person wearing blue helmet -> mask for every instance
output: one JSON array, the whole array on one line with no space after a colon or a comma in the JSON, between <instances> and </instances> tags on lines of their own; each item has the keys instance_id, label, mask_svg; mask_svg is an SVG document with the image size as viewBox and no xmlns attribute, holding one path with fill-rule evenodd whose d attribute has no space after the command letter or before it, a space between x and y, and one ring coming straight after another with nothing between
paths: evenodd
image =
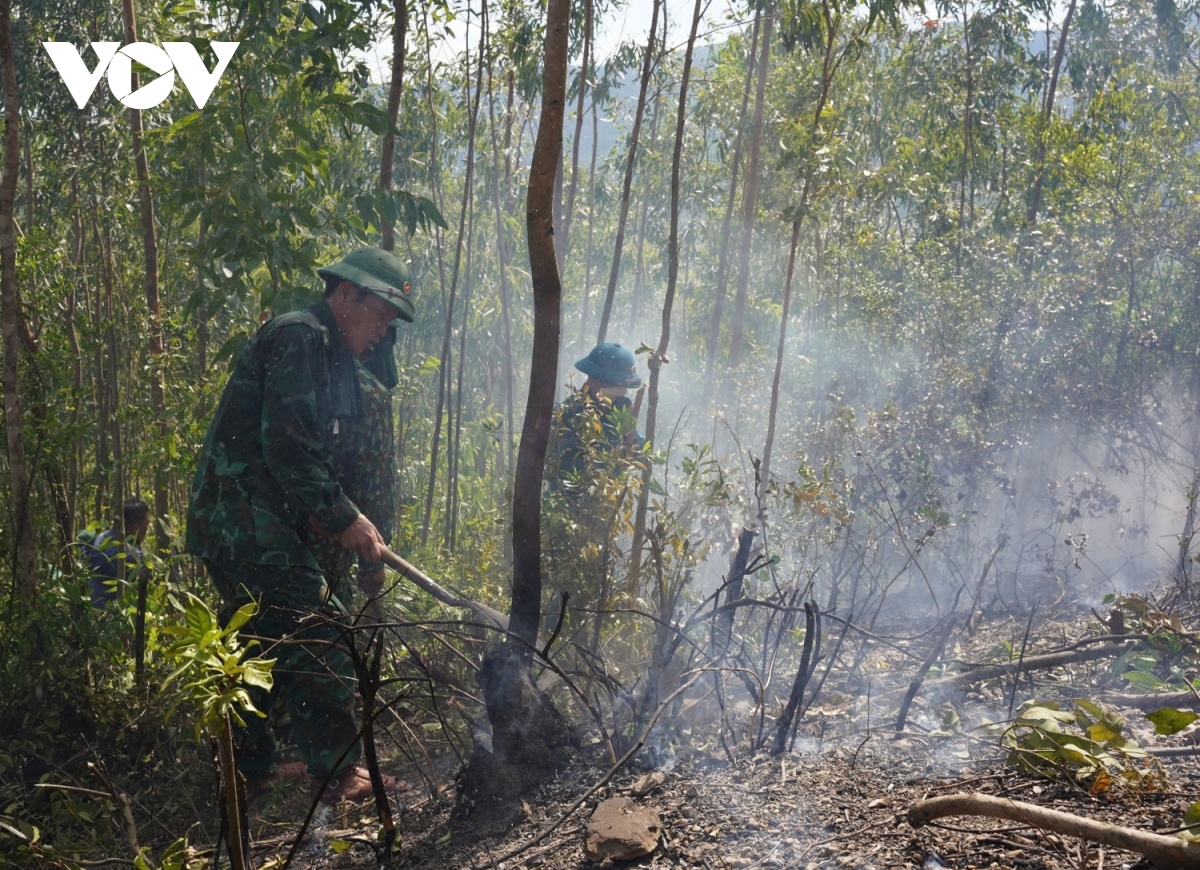
<instances>
[{"instance_id":1,"label":"person wearing blue helmet","mask_svg":"<svg viewBox=\"0 0 1200 870\"><path fill-rule=\"evenodd\" d=\"M557 587L567 597L557 597L546 615L551 625L558 623L555 610L572 601L574 619L591 620L594 643L600 630L603 611L612 596L618 541L624 529L622 505L627 506L640 478L644 440L637 431L636 413L628 393L642 386L633 352L619 344L602 342L574 366L587 380L555 408L551 447L547 457L547 497L555 506L545 513L543 552L553 570Z\"/></svg>"},{"instance_id":2,"label":"person wearing blue helmet","mask_svg":"<svg viewBox=\"0 0 1200 870\"><path fill-rule=\"evenodd\" d=\"M560 405L558 418L559 454L559 479L568 485L578 481L587 469L588 461L606 463L614 450L623 449L631 455L642 448L644 440L637 431L632 403L627 393L642 386L633 352L618 343L599 343L584 357L576 362L575 369L587 376L586 382Z\"/></svg>"}]
</instances>

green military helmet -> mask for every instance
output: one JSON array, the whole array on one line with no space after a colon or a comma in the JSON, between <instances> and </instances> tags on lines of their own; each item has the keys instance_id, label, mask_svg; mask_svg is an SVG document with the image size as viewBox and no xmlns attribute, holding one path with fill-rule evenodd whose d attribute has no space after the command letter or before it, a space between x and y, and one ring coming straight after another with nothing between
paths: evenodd
<instances>
[{"instance_id":1,"label":"green military helmet","mask_svg":"<svg viewBox=\"0 0 1200 870\"><path fill-rule=\"evenodd\" d=\"M412 288L408 267L392 253L376 247L364 247L351 252L340 261L317 271L322 278L334 277L347 281L382 298L398 308L398 319L410 322L414 321L414 308L412 298Z\"/></svg>"},{"instance_id":2,"label":"green military helmet","mask_svg":"<svg viewBox=\"0 0 1200 870\"><path fill-rule=\"evenodd\" d=\"M581 372L608 384L630 388L638 388L642 382L636 371L636 365L634 353L618 343L602 343L595 346L588 356L576 362L575 368Z\"/></svg>"}]
</instances>

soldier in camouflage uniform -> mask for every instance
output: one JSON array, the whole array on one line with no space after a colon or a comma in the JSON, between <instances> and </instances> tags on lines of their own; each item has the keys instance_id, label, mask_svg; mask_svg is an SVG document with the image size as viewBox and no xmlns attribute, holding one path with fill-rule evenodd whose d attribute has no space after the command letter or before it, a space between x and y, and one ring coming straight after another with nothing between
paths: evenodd
<instances>
[{"instance_id":1,"label":"soldier in camouflage uniform","mask_svg":"<svg viewBox=\"0 0 1200 870\"><path fill-rule=\"evenodd\" d=\"M582 611L604 606L609 598L614 544L621 531L618 519L631 490L632 476L645 440L638 434L632 404L625 392L640 386L633 353L619 344L606 343L598 345L574 367L589 377L582 387L573 391L555 410L547 472L550 498L559 502L554 510L545 511L544 545L547 557L555 567L556 583L570 595L575 608ZM558 619L553 604L548 619Z\"/></svg>"},{"instance_id":2,"label":"soldier in camouflage uniform","mask_svg":"<svg viewBox=\"0 0 1200 870\"><path fill-rule=\"evenodd\" d=\"M378 529L348 493L334 465L348 436L364 423L370 400L360 384L360 357L367 357L392 332L396 319L414 320L408 269L390 252L364 247L318 273L326 279L326 297L303 310L269 320L243 350L206 435L187 511L187 550L204 560L227 614L253 598L260 607L247 632L262 638L289 639L268 651L276 658L274 691L257 695L254 702L268 715L275 700L286 706L300 752L316 782L332 778L323 800L359 799L371 794L367 773L355 764L359 754L354 717L353 669L340 640L336 602L313 548L317 535L331 539L370 566L378 566L384 541ZM267 720L249 716L239 764L252 794L273 777L278 752ZM377 596L382 580L382 571L359 576L364 593Z\"/></svg>"},{"instance_id":3,"label":"soldier in camouflage uniform","mask_svg":"<svg viewBox=\"0 0 1200 870\"><path fill-rule=\"evenodd\" d=\"M607 463L613 451L627 448L630 455L640 449L645 440L636 431L636 421L632 416L632 404L625 392L641 386L633 353L618 343L601 343L575 364L575 368L588 376L584 385L561 403L556 413L559 468L559 479L569 490L573 482L586 482L589 452L593 461Z\"/></svg>"},{"instance_id":4,"label":"soldier in camouflage uniform","mask_svg":"<svg viewBox=\"0 0 1200 870\"><path fill-rule=\"evenodd\" d=\"M396 490L395 447L395 425L392 392L399 380L395 359L396 326L394 322L378 346L356 361L356 370L364 406L364 416L348 424L344 435L335 446L333 461L334 476L341 482L347 495L375 525L385 542L390 541L394 525ZM343 597L348 595L357 562L357 584L361 589L378 590L382 587L384 566L380 563L370 564L332 539L311 534L308 542L335 594Z\"/></svg>"}]
</instances>

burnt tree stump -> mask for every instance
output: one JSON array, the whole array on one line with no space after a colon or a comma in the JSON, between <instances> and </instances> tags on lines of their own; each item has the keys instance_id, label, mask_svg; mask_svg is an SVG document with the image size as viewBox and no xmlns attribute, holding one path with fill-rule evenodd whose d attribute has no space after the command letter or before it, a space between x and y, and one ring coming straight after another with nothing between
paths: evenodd
<instances>
[{"instance_id":1,"label":"burnt tree stump","mask_svg":"<svg viewBox=\"0 0 1200 870\"><path fill-rule=\"evenodd\" d=\"M494 645L485 655L478 677L483 693L492 732L492 750L477 743L467 764L458 777L458 801L454 815L462 819L482 809L486 814L519 810L518 799L565 767L578 744L569 724L547 696L534 684L531 651L512 643Z\"/></svg>"}]
</instances>

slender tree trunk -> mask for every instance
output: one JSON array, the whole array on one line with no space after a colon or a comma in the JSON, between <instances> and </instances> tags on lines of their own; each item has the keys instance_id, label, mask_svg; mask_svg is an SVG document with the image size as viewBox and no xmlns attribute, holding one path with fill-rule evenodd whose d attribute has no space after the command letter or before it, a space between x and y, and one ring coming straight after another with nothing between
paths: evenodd
<instances>
[{"instance_id":1,"label":"slender tree trunk","mask_svg":"<svg viewBox=\"0 0 1200 870\"><path fill-rule=\"evenodd\" d=\"M756 52L760 35L761 17L756 17L753 24L751 42L747 56L742 99L739 111L731 164L730 183L720 237L721 241L716 288L709 331L704 383L712 383L715 359L728 282L729 266L728 260L731 222L735 204L745 128L745 122L756 59Z\"/></svg>"},{"instance_id":2,"label":"slender tree trunk","mask_svg":"<svg viewBox=\"0 0 1200 870\"><path fill-rule=\"evenodd\" d=\"M660 372L665 361L670 339L672 311L679 271L679 222L682 154L685 134L688 89L696 37L702 12L702 0L696 0L681 75L671 175L670 208L670 227L668 239L668 278L662 313L662 325L658 347L649 360L649 376L646 439L652 444L656 433ZM648 462L643 469L643 479L635 514L634 530L630 553L630 575L632 583L636 583L641 568L641 554L650 490L651 466ZM672 619L671 615L659 613L661 619Z\"/></svg>"},{"instance_id":3,"label":"slender tree trunk","mask_svg":"<svg viewBox=\"0 0 1200 870\"><path fill-rule=\"evenodd\" d=\"M512 534L514 564L510 632L530 645L536 643L541 601L541 507L543 472L553 407L561 315L561 280L557 265L553 221L553 190L562 140L570 0L548 0L541 113L530 169L526 216L531 275L534 299L534 331L529 390L515 477Z\"/></svg>"},{"instance_id":4,"label":"slender tree trunk","mask_svg":"<svg viewBox=\"0 0 1200 870\"><path fill-rule=\"evenodd\" d=\"M585 275L578 349L582 351L585 345L588 329L592 272L592 260L594 247L596 172L596 167L598 148L598 107L594 97L591 111L592 123L592 150L589 173L588 233L585 259Z\"/></svg>"},{"instance_id":5,"label":"slender tree trunk","mask_svg":"<svg viewBox=\"0 0 1200 870\"><path fill-rule=\"evenodd\" d=\"M432 519L432 509L437 476L442 420L446 408L451 387L451 343L457 291L469 204L473 185L476 122L480 105L481 89L477 83L468 124L468 138L463 195L460 210L460 218L443 336L438 396L434 420L434 430L431 449L431 462L421 537L422 546L427 542L429 529ZM464 80L469 89L470 71L468 60L467 73Z\"/></svg>"},{"instance_id":6,"label":"slender tree trunk","mask_svg":"<svg viewBox=\"0 0 1200 870\"><path fill-rule=\"evenodd\" d=\"M36 219L36 190L31 143L27 137L25 144L25 161L27 188L26 195L26 226L32 229L37 226Z\"/></svg>"},{"instance_id":7,"label":"slender tree trunk","mask_svg":"<svg viewBox=\"0 0 1200 870\"><path fill-rule=\"evenodd\" d=\"M150 320L150 345L149 350L151 374L150 382L151 408L156 420L155 431L160 443L165 443L169 433L165 410L164 365L165 361L163 331L159 289L158 252L155 211L150 186L148 161L144 146L141 110L129 108L129 120L140 196L145 267L144 286ZM154 472L155 537L158 553L165 558L169 554L171 541L165 520L169 511L166 467L158 465ZM121 0L126 44L138 41L133 0ZM137 91L138 77L135 71L131 76L131 89Z\"/></svg>"},{"instance_id":8,"label":"slender tree trunk","mask_svg":"<svg viewBox=\"0 0 1200 870\"><path fill-rule=\"evenodd\" d=\"M91 220L95 247L99 263L99 275L104 288L103 295L98 285L95 297L93 324L95 335L104 337L95 344L97 427L96 467L94 480L95 488L94 516L100 520L104 517L105 497L108 491L108 470L110 459L109 441L110 433L108 395L109 397L108 379L112 374L106 365L105 350L108 344L108 332L103 326L105 321L104 298L111 297L111 276L108 258L100 235L96 204L93 200L91 204Z\"/></svg>"},{"instance_id":9,"label":"slender tree trunk","mask_svg":"<svg viewBox=\"0 0 1200 870\"><path fill-rule=\"evenodd\" d=\"M75 509L77 501L81 445L78 430L83 392L83 354L79 340L76 322L78 307L78 288L82 287L85 301L88 295L88 279L86 259L86 233L83 222L82 209L77 181L72 179L72 198L75 251L74 259L79 281L73 283L67 299L66 321L67 333L72 355L72 392L69 419L72 433L65 488L66 514L69 525L63 525L64 538L68 544L74 540ZM64 563L69 560L64 552Z\"/></svg>"},{"instance_id":10,"label":"slender tree trunk","mask_svg":"<svg viewBox=\"0 0 1200 870\"><path fill-rule=\"evenodd\" d=\"M451 437L448 466L447 503L444 544L450 552L454 552L456 544L457 518L459 502L458 476L461 445L464 370L467 333L469 328L475 211L475 199L469 190L466 201L468 209L462 326L460 336L456 393L456 407L450 412L455 424ZM469 147L473 173L473 145L482 91L483 74L487 44L487 16L486 3L481 3L479 56L476 83L475 107L468 130L473 142Z\"/></svg>"},{"instance_id":11,"label":"slender tree trunk","mask_svg":"<svg viewBox=\"0 0 1200 870\"><path fill-rule=\"evenodd\" d=\"M485 654L478 676L493 733L491 753L478 743L462 778L460 793L467 808L498 798L511 800L560 769L572 739L566 721L533 681L533 653L537 639L542 584L540 523L543 471L553 405L560 328L561 284L554 239L554 189L561 154L567 64L570 0L551 0L547 3L541 114L530 168L526 217L534 311L534 331L529 390L515 474L512 537L513 567L509 630L511 642L492 646Z\"/></svg>"},{"instance_id":12,"label":"slender tree trunk","mask_svg":"<svg viewBox=\"0 0 1200 870\"><path fill-rule=\"evenodd\" d=\"M387 113L392 127L396 127L402 95L408 21L408 0L394 0L394 21L392 37L393 54L387 108ZM396 139L394 131L389 129L383 139L380 161L380 187L385 196L392 192ZM384 250L395 251L395 226L391 220L383 221L381 246Z\"/></svg>"},{"instance_id":13,"label":"slender tree trunk","mask_svg":"<svg viewBox=\"0 0 1200 870\"><path fill-rule=\"evenodd\" d=\"M207 304L203 302L197 307L197 353L199 379L202 387L206 381L208 363L209 319ZM202 156L198 168L198 183L199 193L202 201L206 200L206 164ZM202 214L199 220L197 246L200 252L205 252L207 241L207 222ZM202 393L199 418L207 417L205 399ZM203 290L202 279L198 271L197 278L200 285L199 289Z\"/></svg>"},{"instance_id":14,"label":"slender tree trunk","mask_svg":"<svg viewBox=\"0 0 1200 870\"><path fill-rule=\"evenodd\" d=\"M808 212L813 193L815 175L812 162L809 161L798 205L794 211L791 240L786 274L777 353L773 377L766 436L760 469L759 501L764 498L768 487L775 435L783 363L787 337L787 328L791 302L795 262L803 217ZM810 141L815 149L824 143L822 135L822 119L831 89L834 75L845 53L835 60L835 48L842 19L841 13L834 13L828 0L822 0L821 6L825 31L825 48L823 57L821 90L812 116ZM767 518L761 517L764 526Z\"/></svg>"},{"instance_id":15,"label":"slender tree trunk","mask_svg":"<svg viewBox=\"0 0 1200 870\"><path fill-rule=\"evenodd\" d=\"M765 497L768 486L774 442L781 381L781 375L787 336L787 328L792 292L794 268L801 227L801 221L798 216L793 222L790 248L785 283L776 361L773 376L766 437L760 468L760 478L759 499Z\"/></svg>"},{"instance_id":16,"label":"slender tree trunk","mask_svg":"<svg viewBox=\"0 0 1200 870\"><path fill-rule=\"evenodd\" d=\"M760 143L762 132L763 114L775 4L772 0L765 13L757 72L756 94L748 152L743 203L742 228L739 252L738 280L731 327L731 338L728 364L730 369L736 368L740 363L742 351L745 308L749 282L750 258L754 226L756 217L759 176Z\"/></svg>"},{"instance_id":17,"label":"slender tree trunk","mask_svg":"<svg viewBox=\"0 0 1200 870\"><path fill-rule=\"evenodd\" d=\"M974 86L973 69L973 61L969 29L970 25L967 4L964 0L962 7L965 56L966 85L964 99L964 111L962 141L963 150L960 166L958 216L958 234L955 259L956 276L961 274L963 246L965 227L965 204L971 148L971 116L973 109Z\"/></svg>"},{"instance_id":18,"label":"slender tree trunk","mask_svg":"<svg viewBox=\"0 0 1200 870\"><path fill-rule=\"evenodd\" d=\"M601 343L605 341L619 274L626 226L628 216L630 195L638 144L653 60L661 0L653 0L652 15L646 49L643 59L639 93L630 139L623 184L621 203L614 245L614 253L596 342Z\"/></svg>"},{"instance_id":19,"label":"slender tree trunk","mask_svg":"<svg viewBox=\"0 0 1200 870\"><path fill-rule=\"evenodd\" d=\"M564 155L560 153L558 167L556 172L553 196L554 200L553 206L554 210L554 224L561 232L563 214ZM561 245L556 245L556 256L558 260L558 268L561 275L563 268L564 250Z\"/></svg>"},{"instance_id":20,"label":"slender tree trunk","mask_svg":"<svg viewBox=\"0 0 1200 870\"><path fill-rule=\"evenodd\" d=\"M13 512L16 530L15 569L13 573L19 601L25 606L31 602L36 590L36 556L31 509L29 472L26 463L23 421L19 391L19 323L22 318L16 276L16 231L14 215L20 156L18 91L12 29L11 0L0 0L0 70L2 74L5 120L3 173L0 177L0 330L3 340L3 377L4 409Z\"/></svg>"},{"instance_id":21,"label":"slender tree trunk","mask_svg":"<svg viewBox=\"0 0 1200 870\"><path fill-rule=\"evenodd\" d=\"M249 835L246 824L246 814L244 789L241 784L241 775L236 768L236 752L232 726L227 713L222 719L216 739L221 791L220 798L226 819L226 843L230 857L231 870L246 870L250 865L246 847Z\"/></svg>"},{"instance_id":22,"label":"slender tree trunk","mask_svg":"<svg viewBox=\"0 0 1200 870\"><path fill-rule=\"evenodd\" d=\"M1037 163L1037 174L1034 180L1027 217L1027 223L1031 228L1036 225L1045 175L1046 137L1052 116L1058 80L1065 53L1070 26L1077 6L1077 0L1071 0L1064 18L1055 52L1052 69L1043 104L1043 112L1042 127L1038 138Z\"/></svg>"},{"instance_id":23,"label":"slender tree trunk","mask_svg":"<svg viewBox=\"0 0 1200 870\"><path fill-rule=\"evenodd\" d=\"M646 166L638 226L635 261L635 275L634 286L630 301L630 312L629 329L631 333L635 330L640 318L641 296L643 290L645 265L644 254L649 204L651 192L651 170ZM643 164L652 150L656 139L661 104L661 100L656 100L654 111L651 117L647 148L643 149Z\"/></svg>"},{"instance_id":24,"label":"slender tree trunk","mask_svg":"<svg viewBox=\"0 0 1200 870\"><path fill-rule=\"evenodd\" d=\"M493 204L495 209L497 256L503 326L502 366L503 396L506 418L504 453L505 460L504 477L508 476L513 468L514 400L512 339L511 334L511 295L508 270L509 257L505 237L505 219L500 190L501 170L501 159L498 147L492 73L493 65L490 36L485 33L484 37L487 41L488 58L487 62L489 109L489 125L493 160L492 185Z\"/></svg>"},{"instance_id":25,"label":"slender tree trunk","mask_svg":"<svg viewBox=\"0 0 1200 870\"><path fill-rule=\"evenodd\" d=\"M576 106L574 135L572 145L571 172L565 214L562 225L561 242L561 257L565 260L570 250L570 233L574 220L578 175L580 141L583 127L585 98L590 69L592 63L591 52L593 21L593 0L584 0L585 8L585 24L583 52Z\"/></svg>"},{"instance_id":26,"label":"slender tree trunk","mask_svg":"<svg viewBox=\"0 0 1200 870\"><path fill-rule=\"evenodd\" d=\"M504 156L504 176L503 189L505 193L505 213L511 212L514 201L514 193L512 185L512 135L515 116L515 75L511 65L506 74L507 91L506 98L506 120L503 152Z\"/></svg>"},{"instance_id":27,"label":"slender tree trunk","mask_svg":"<svg viewBox=\"0 0 1200 870\"><path fill-rule=\"evenodd\" d=\"M456 544L457 516L459 504L459 478L458 474L461 446L463 403L464 365L470 314L474 226L474 197L469 199L468 214L462 321L460 334L455 407L453 412L454 428L451 434L450 453L448 466L447 513L444 543L448 551L454 553Z\"/></svg>"}]
</instances>

